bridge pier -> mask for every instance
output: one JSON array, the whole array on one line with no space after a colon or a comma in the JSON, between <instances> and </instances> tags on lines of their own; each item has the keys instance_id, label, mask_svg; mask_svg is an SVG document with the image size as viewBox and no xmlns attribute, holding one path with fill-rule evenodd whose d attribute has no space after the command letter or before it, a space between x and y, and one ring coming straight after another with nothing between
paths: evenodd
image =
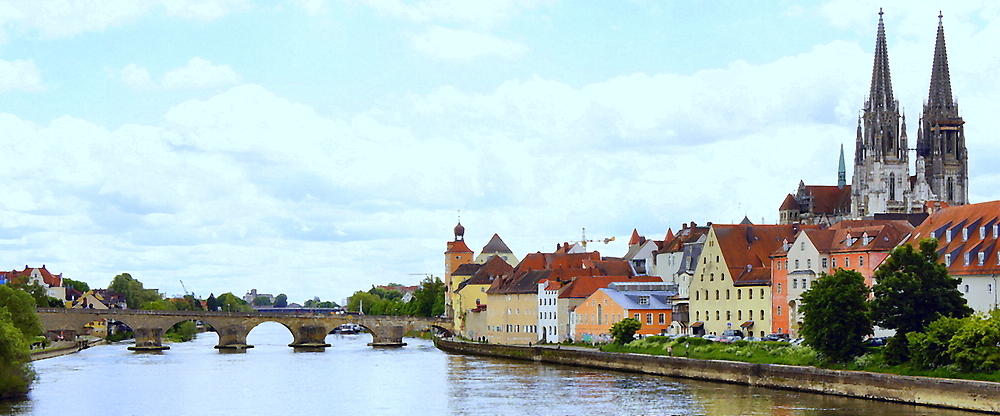
<instances>
[{"instance_id":1,"label":"bridge pier","mask_svg":"<svg viewBox=\"0 0 1000 416\"><path fill-rule=\"evenodd\" d=\"M219 342L214 348L224 352L246 352L244 351L255 346L247 344L247 337L250 330L245 325L233 324L217 327L214 327L219 338Z\"/></svg>"},{"instance_id":2,"label":"bridge pier","mask_svg":"<svg viewBox=\"0 0 1000 416\"><path fill-rule=\"evenodd\" d=\"M325 325L302 325L290 329L293 335L293 343L287 345L293 347L296 351L311 352L321 352L332 345L325 342L325 339L330 330Z\"/></svg>"},{"instance_id":3,"label":"bridge pier","mask_svg":"<svg viewBox=\"0 0 1000 416\"><path fill-rule=\"evenodd\" d=\"M135 346L128 346L128 350L137 351L158 351L169 350L171 347L162 345L162 336L165 331L163 328L133 328L133 332L135 339Z\"/></svg>"},{"instance_id":4,"label":"bridge pier","mask_svg":"<svg viewBox=\"0 0 1000 416\"><path fill-rule=\"evenodd\" d=\"M372 333L373 341L366 345L374 347L400 347L408 345L401 340L406 332L405 327L400 325L384 325L371 328L370 329Z\"/></svg>"}]
</instances>

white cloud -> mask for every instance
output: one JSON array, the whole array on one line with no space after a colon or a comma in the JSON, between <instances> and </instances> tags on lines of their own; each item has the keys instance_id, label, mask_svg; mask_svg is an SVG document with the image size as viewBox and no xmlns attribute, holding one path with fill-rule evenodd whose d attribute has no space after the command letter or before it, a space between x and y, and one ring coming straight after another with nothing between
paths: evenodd
<instances>
[{"instance_id":1,"label":"white cloud","mask_svg":"<svg viewBox=\"0 0 1000 416\"><path fill-rule=\"evenodd\" d=\"M120 79L123 84L135 91L144 91L156 88L156 86L151 77L147 69L139 67L134 64L130 64L121 70L120 75Z\"/></svg>"},{"instance_id":2,"label":"white cloud","mask_svg":"<svg viewBox=\"0 0 1000 416\"><path fill-rule=\"evenodd\" d=\"M455 60L471 60L489 56L498 56L508 59L520 56L527 52L527 47L515 42L490 35L462 30L449 29L439 26L432 26L428 33L413 36L413 42L416 49L420 51L442 59Z\"/></svg>"},{"instance_id":3,"label":"white cloud","mask_svg":"<svg viewBox=\"0 0 1000 416\"><path fill-rule=\"evenodd\" d=\"M40 92L46 90L41 80L41 76L39 71L32 60L18 60L10 61L0 60L0 93L13 90L20 90L28 92Z\"/></svg>"},{"instance_id":4,"label":"white cloud","mask_svg":"<svg viewBox=\"0 0 1000 416\"><path fill-rule=\"evenodd\" d=\"M554 4L557 0L480 0L476 1L454 0L428 0L411 3L406 3L400 0L348 0L359 2L381 13L400 19L421 23L426 23L434 21L443 21L469 24L479 28L490 28L505 23L522 11L534 9L542 5Z\"/></svg>"},{"instance_id":5,"label":"white cloud","mask_svg":"<svg viewBox=\"0 0 1000 416\"><path fill-rule=\"evenodd\" d=\"M220 18L234 11L248 8L250 0L209 0L205 1L185 0L72 0L0 0L0 41L7 37L3 30L11 26L21 32L36 30L45 38L61 38L87 32L99 32L111 27L122 26L133 22L159 8L163 9L170 15L205 21Z\"/></svg>"}]
</instances>

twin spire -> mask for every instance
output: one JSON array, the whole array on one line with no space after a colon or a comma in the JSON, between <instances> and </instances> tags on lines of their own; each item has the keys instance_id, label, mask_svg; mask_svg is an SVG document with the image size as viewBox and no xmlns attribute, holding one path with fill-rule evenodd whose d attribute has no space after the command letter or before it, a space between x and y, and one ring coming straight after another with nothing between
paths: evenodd
<instances>
[{"instance_id":1,"label":"twin spire","mask_svg":"<svg viewBox=\"0 0 1000 416\"><path fill-rule=\"evenodd\" d=\"M882 16L884 11L880 8L874 59L872 79L868 105L870 110L888 110L893 108L894 103L889 65L887 46L884 25Z\"/></svg>"},{"instance_id":2,"label":"twin spire","mask_svg":"<svg viewBox=\"0 0 1000 416\"><path fill-rule=\"evenodd\" d=\"M954 102L952 94L943 25L943 15L939 11L939 25L938 25L930 85L927 106L934 109L941 110L952 110L954 106Z\"/></svg>"}]
</instances>

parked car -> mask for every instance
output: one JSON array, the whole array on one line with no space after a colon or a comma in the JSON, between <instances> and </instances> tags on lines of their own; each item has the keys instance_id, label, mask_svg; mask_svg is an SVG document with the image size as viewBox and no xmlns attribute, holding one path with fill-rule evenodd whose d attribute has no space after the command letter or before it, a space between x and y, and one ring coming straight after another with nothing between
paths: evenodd
<instances>
[{"instance_id":1,"label":"parked car","mask_svg":"<svg viewBox=\"0 0 1000 416\"><path fill-rule=\"evenodd\" d=\"M718 342L720 339L721 338L716 335L709 334L703 335L702 338L713 342Z\"/></svg>"},{"instance_id":2,"label":"parked car","mask_svg":"<svg viewBox=\"0 0 1000 416\"><path fill-rule=\"evenodd\" d=\"M765 340L770 341L783 341L787 342L790 338L789 334L783 333L773 333L775 334L770 334L765 337Z\"/></svg>"},{"instance_id":3,"label":"parked car","mask_svg":"<svg viewBox=\"0 0 1000 416\"><path fill-rule=\"evenodd\" d=\"M728 343L730 343L742 340L743 338L739 336L735 335L729 335L725 336L722 336L719 340L719 342Z\"/></svg>"}]
</instances>

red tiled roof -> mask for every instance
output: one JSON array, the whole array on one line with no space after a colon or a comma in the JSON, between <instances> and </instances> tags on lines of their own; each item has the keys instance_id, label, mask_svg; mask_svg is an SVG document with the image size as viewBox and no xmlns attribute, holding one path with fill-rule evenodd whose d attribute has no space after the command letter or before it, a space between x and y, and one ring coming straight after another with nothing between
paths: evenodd
<instances>
[{"instance_id":1,"label":"red tiled roof","mask_svg":"<svg viewBox=\"0 0 1000 416\"><path fill-rule=\"evenodd\" d=\"M588 297L599 289L608 287L609 284L615 282L662 282L662 278L655 276L635 276L630 278L626 276L590 276L586 277L579 277L564 286L563 292L559 294L559 298L584 298Z\"/></svg>"},{"instance_id":2,"label":"red tiled roof","mask_svg":"<svg viewBox=\"0 0 1000 416\"><path fill-rule=\"evenodd\" d=\"M780 248L785 240L792 241L798 229L818 229L818 226L804 225L712 225L718 242L728 266L735 285L749 285L770 284L769 256ZM759 269L766 269L766 276L762 273Z\"/></svg>"},{"instance_id":3,"label":"red tiled roof","mask_svg":"<svg viewBox=\"0 0 1000 416\"><path fill-rule=\"evenodd\" d=\"M917 248L920 240L933 237L938 239L939 262L945 262L945 254L950 255L950 264L946 264L951 275L976 275L1000 273L1000 245L996 236L993 232L994 227L1000 225L1000 200L982 203L948 207L937 211L916 228L906 242ZM951 230L951 241L948 241L948 230ZM979 265L980 252L984 263ZM982 227L985 234L981 237L980 231Z\"/></svg>"},{"instance_id":4,"label":"red tiled roof","mask_svg":"<svg viewBox=\"0 0 1000 416\"><path fill-rule=\"evenodd\" d=\"M793 210L797 211L801 209L800 206L792 194L788 194L783 202L780 206L779 211Z\"/></svg>"},{"instance_id":5,"label":"red tiled roof","mask_svg":"<svg viewBox=\"0 0 1000 416\"><path fill-rule=\"evenodd\" d=\"M446 253L473 253L473 251L467 246L463 240L457 240L459 241L447 242L447 249Z\"/></svg>"}]
</instances>

